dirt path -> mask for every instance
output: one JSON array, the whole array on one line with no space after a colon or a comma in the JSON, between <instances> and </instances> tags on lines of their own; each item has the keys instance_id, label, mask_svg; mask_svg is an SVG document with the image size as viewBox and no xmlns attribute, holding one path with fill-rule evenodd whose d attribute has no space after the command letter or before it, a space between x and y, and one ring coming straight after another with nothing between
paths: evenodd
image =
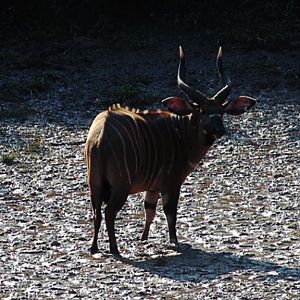
<instances>
[{"instance_id":1,"label":"dirt path","mask_svg":"<svg viewBox=\"0 0 300 300\"><path fill-rule=\"evenodd\" d=\"M84 142L90 122L97 112L115 99L137 106L156 106L163 97L178 94L175 81L177 62L177 48L180 38L187 46L189 78L193 84L212 94L217 82L214 67L214 44L202 46L184 37L170 38L165 41L148 36L143 39L131 40L127 37L107 41L82 38L62 43L51 41L44 48L36 41L24 41L18 45L11 41L2 46L1 53L5 53L1 84L0 160L0 299L87 299L91 298L154 299L285 299L300 299L299 163L299 91L296 85L299 54L292 51L288 53L248 52L229 48L226 52L226 64L235 83L234 94L247 94L257 97L259 101L255 110L241 117L232 117L225 120L230 133L216 144L199 167L188 178L182 189L178 217L179 249L168 248L166 223L161 207L152 228L148 242L139 242L143 224L142 194L131 196L117 219L117 235L123 259L116 259L107 253L107 236L103 225L100 235L100 253L92 257L89 253L92 225L90 204L88 198L83 151Z\"/></svg>"}]
</instances>

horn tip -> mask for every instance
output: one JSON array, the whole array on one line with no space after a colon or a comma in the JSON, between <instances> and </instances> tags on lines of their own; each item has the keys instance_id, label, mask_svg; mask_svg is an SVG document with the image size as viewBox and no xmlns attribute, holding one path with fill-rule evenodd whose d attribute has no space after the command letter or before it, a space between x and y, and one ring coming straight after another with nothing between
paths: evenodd
<instances>
[{"instance_id":1,"label":"horn tip","mask_svg":"<svg viewBox=\"0 0 300 300\"><path fill-rule=\"evenodd\" d=\"M179 52L180 58L183 58L184 56L184 52L182 47L180 44L179 48Z\"/></svg>"},{"instance_id":2,"label":"horn tip","mask_svg":"<svg viewBox=\"0 0 300 300\"><path fill-rule=\"evenodd\" d=\"M220 46L218 50L218 56L217 54L218 58L220 58L218 57L222 58L222 53L223 55L222 50L222 46Z\"/></svg>"}]
</instances>

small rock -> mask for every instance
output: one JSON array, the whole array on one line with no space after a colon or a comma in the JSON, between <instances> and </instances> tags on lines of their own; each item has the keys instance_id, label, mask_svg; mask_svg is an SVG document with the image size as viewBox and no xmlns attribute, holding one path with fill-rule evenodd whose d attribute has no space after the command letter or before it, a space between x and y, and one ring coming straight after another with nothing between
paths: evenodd
<instances>
[{"instance_id":1,"label":"small rock","mask_svg":"<svg viewBox=\"0 0 300 300\"><path fill-rule=\"evenodd\" d=\"M12 195L17 196L19 196L23 194L23 189L19 188L17 189L16 189L12 191Z\"/></svg>"},{"instance_id":2,"label":"small rock","mask_svg":"<svg viewBox=\"0 0 300 300\"><path fill-rule=\"evenodd\" d=\"M56 241L52 241L50 245L53 247L56 247L60 246L60 243Z\"/></svg>"}]
</instances>

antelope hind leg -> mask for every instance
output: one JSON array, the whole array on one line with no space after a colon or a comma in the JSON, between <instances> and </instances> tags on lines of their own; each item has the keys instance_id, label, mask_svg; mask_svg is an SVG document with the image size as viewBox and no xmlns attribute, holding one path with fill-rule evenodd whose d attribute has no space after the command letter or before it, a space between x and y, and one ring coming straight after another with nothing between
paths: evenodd
<instances>
[{"instance_id":1,"label":"antelope hind leg","mask_svg":"<svg viewBox=\"0 0 300 300\"><path fill-rule=\"evenodd\" d=\"M105 209L105 218L108 235L109 239L109 243L110 253L112 254L119 255L119 252L115 235L115 219L119 210L122 208L126 201L127 200L128 192L121 191L117 191L113 190L111 193L111 196L107 205Z\"/></svg>"},{"instance_id":2,"label":"antelope hind leg","mask_svg":"<svg viewBox=\"0 0 300 300\"><path fill-rule=\"evenodd\" d=\"M91 254L95 254L99 251L97 243L98 235L101 223L102 218L101 213L101 206L100 189L98 188L91 187L90 190L90 195L92 204L93 212L93 221L94 227L92 245L90 249Z\"/></svg>"}]
</instances>

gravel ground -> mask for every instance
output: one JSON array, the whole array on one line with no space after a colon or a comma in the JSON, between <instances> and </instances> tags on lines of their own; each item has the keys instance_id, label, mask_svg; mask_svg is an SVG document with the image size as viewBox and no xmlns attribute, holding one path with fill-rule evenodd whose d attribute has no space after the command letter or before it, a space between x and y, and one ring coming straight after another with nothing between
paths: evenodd
<instances>
[{"instance_id":1,"label":"gravel ground","mask_svg":"<svg viewBox=\"0 0 300 300\"><path fill-rule=\"evenodd\" d=\"M73 106L69 109L62 109L64 96L69 99L70 91L65 81L64 86L56 86L51 92L30 98L27 103L33 112L25 121L2 118L0 125L0 215L0 299L89 299L93 298L124 299L300 299L299 160L300 149L299 136L299 94L297 90L279 89L272 91L251 85L246 93L258 98L259 102L255 110L239 117L231 117L225 120L230 133L214 146L202 163L187 179L182 188L178 216L178 237L181 244L177 250L168 246L166 221L160 204L157 216L151 229L149 241L143 242L139 241L143 225L143 194L131 195L117 219L116 229L122 258L118 259L108 254L108 240L104 224L101 229L99 239L100 253L93 256L89 254L92 230L92 215L86 180L86 170L83 155L84 142L89 125L97 110L96 105L99 98L94 99L91 106ZM87 69L71 85L74 94L78 87L87 87L87 94L91 94L89 84L102 74ZM169 67L161 66L157 77L163 78ZM139 67L139 59L153 58L150 50L144 57L138 56L136 63ZM119 54L114 56L115 61L123 61ZM258 57L259 53L252 53L245 57ZM90 81L83 80L88 72L90 76ZM239 62L241 57L237 55L232 58ZM171 87L167 87L162 94L170 91ZM150 74L154 67L145 70ZM3 104L4 111L10 104ZM253 88L256 94L248 93Z\"/></svg>"}]
</instances>

